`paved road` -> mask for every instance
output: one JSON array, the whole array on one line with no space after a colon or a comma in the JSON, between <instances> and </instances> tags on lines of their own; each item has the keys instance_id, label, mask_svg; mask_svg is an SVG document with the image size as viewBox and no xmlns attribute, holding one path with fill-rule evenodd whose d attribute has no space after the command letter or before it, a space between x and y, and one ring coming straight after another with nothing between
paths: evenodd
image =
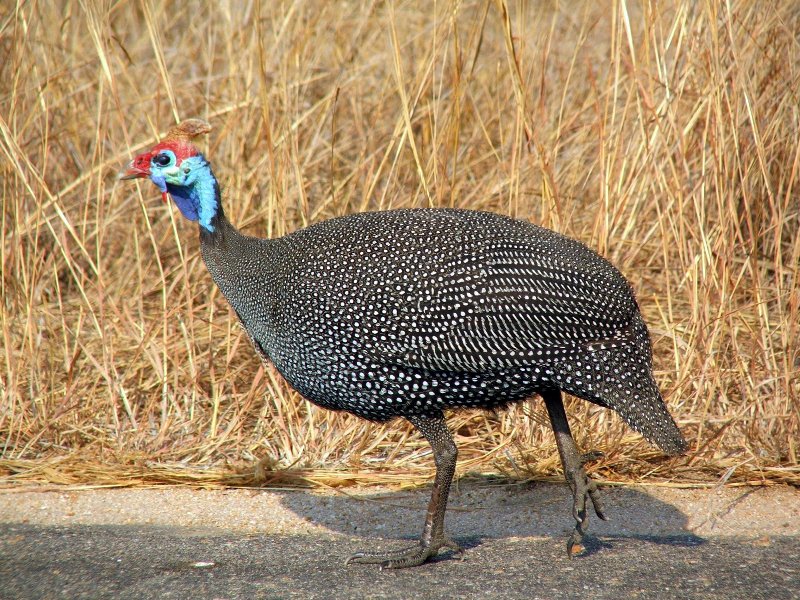
<instances>
[{"instance_id":1,"label":"paved road","mask_svg":"<svg viewBox=\"0 0 800 600\"><path fill-rule=\"evenodd\" d=\"M777 599L800 598L800 490L786 487L677 490L672 488L612 487L602 490L610 522L591 521L588 556L568 560L564 545L571 526L569 490L566 485L521 484L499 486L481 482L459 481L451 500L447 528L468 551L463 562L444 555L437 561L414 569L380 572L375 566L342 564L349 554L360 549L397 547L418 534L430 490L348 490L347 494L282 490L193 490L186 488L91 490L9 488L0 491L0 598L183 598L214 599L263 598L664 598Z\"/></svg>"},{"instance_id":2,"label":"paved road","mask_svg":"<svg viewBox=\"0 0 800 600\"><path fill-rule=\"evenodd\" d=\"M782 599L797 598L800 588L800 539L793 537L748 541L726 538L705 540L695 536L614 537L594 538L590 556L568 560L561 540L549 537L490 540L460 539L471 548L463 561L442 556L437 562L416 569L382 572L371 566L344 566L342 558L364 544L342 536L232 534L177 528L122 526L41 526L14 524L0 526L0 595L4 598L209 598L543 598L713 598Z\"/></svg>"}]
</instances>

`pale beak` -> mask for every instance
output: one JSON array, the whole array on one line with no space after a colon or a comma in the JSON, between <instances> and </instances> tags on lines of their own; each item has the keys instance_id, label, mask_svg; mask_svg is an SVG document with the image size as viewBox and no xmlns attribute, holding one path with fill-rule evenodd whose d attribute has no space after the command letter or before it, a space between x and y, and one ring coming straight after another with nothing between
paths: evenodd
<instances>
[{"instance_id":1,"label":"pale beak","mask_svg":"<svg viewBox=\"0 0 800 600\"><path fill-rule=\"evenodd\" d=\"M129 164L125 167L125 171L121 172L118 177L121 180L127 180L139 178L144 178L149 176L149 172L138 167L133 164L137 161L133 160L128 163Z\"/></svg>"}]
</instances>

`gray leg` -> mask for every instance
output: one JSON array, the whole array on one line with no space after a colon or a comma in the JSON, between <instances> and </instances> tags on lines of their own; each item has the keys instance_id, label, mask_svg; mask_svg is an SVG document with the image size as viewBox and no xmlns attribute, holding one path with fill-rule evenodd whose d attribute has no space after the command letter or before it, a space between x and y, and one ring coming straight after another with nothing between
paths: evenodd
<instances>
[{"instance_id":1,"label":"gray leg","mask_svg":"<svg viewBox=\"0 0 800 600\"><path fill-rule=\"evenodd\" d=\"M569 484L573 494L573 513L576 523L575 529L567 544L567 552L570 557L583 552L582 538L588 527L588 516L586 508L586 500L588 496L598 517L602 520L606 520L596 483L587 476L583 467L583 462L596 456L592 453L582 457L578 451L571 433L564 408L560 391L555 390L542 393L548 412L554 432L566 480Z\"/></svg>"},{"instance_id":2,"label":"gray leg","mask_svg":"<svg viewBox=\"0 0 800 600\"><path fill-rule=\"evenodd\" d=\"M423 533L418 544L406 549L386 552L357 552L347 559L346 564L354 563L379 564L386 568L402 568L420 565L437 554L443 547L462 555L464 550L444 535L444 519L450 486L453 478L457 457L457 448L441 414L434 417L415 416L407 418L431 445L436 466L436 474L431 498L428 506Z\"/></svg>"}]
</instances>

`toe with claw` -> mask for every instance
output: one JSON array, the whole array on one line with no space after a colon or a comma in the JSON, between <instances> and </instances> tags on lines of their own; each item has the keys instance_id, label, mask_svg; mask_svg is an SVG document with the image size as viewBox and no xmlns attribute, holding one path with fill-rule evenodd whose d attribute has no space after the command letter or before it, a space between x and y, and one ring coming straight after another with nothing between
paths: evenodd
<instances>
[{"instance_id":1,"label":"toe with claw","mask_svg":"<svg viewBox=\"0 0 800 600\"><path fill-rule=\"evenodd\" d=\"M560 393L556 391L542 393L556 438L556 441L565 475L573 494L573 514L576 524L575 528L567 543L567 554L571 558L586 551L582 541L588 527L587 497L591 502L595 512L601 520L609 520L605 514L597 485L585 472L584 465L603 456L602 452L594 451L581 455L578 451L570 430Z\"/></svg>"},{"instance_id":2,"label":"toe with claw","mask_svg":"<svg viewBox=\"0 0 800 600\"><path fill-rule=\"evenodd\" d=\"M597 485L585 472L581 465L578 469L567 471L567 479L573 494L573 514L576 524L575 529L567 543L567 554L571 558L584 552L585 548L581 541L588 527L589 517L587 509L587 496L590 501L595 512L601 520L607 520Z\"/></svg>"},{"instance_id":3,"label":"toe with claw","mask_svg":"<svg viewBox=\"0 0 800 600\"><path fill-rule=\"evenodd\" d=\"M421 542L413 546L395 551L377 552L359 551L350 556L344 564L348 565L353 563L362 564L379 564L381 568L394 569L411 567L420 565L437 555L443 549L451 551L463 559L464 550L450 539L443 538L431 541L428 545Z\"/></svg>"}]
</instances>

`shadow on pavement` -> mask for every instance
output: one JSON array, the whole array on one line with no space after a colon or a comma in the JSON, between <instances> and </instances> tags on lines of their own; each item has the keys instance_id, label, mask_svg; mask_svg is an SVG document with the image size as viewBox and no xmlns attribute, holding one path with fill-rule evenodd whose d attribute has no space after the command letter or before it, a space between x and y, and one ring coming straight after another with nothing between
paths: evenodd
<instances>
[{"instance_id":1,"label":"shadow on pavement","mask_svg":"<svg viewBox=\"0 0 800 600\"><path fill-rule=\"evenodd\" d=\"M454 540L467 549L478 546L486 539L545 538L561 539L566 549L566 540L573 528L571 492L566 484L530 483L497 484L496 479L470 477L459 481L451 493L446 520L447 531ZM375 540L376 550L385 546L384 540L417 540L421 532L430 492L430 486L412 491L382 492L375 494L340 494L309 501L307 493L283 492L281 502L299 516L332 532ZM609 521L603 522L592 512L590 516L589 531L585 539L586 555L590 555L603 548L612 548L617 541L624 539L638 540L650 544L677 546L699 546L705 540L687 530L688 519L680 510L634 488L613 487L602 489L602 496Z\"/></svg>"}]
</instances>

